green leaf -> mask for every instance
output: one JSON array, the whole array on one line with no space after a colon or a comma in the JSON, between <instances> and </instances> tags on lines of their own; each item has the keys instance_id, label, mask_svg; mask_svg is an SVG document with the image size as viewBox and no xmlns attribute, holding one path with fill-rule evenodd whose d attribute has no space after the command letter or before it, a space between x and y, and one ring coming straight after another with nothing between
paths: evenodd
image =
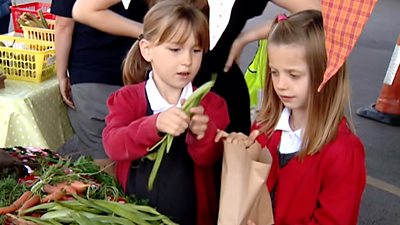
<instances>
[{"instance_id":1,"label":"green leaf","mask_svg":"<svg viewBox=\"0 0 400 225\"><path fill-rule=\"evenodd\" d=\"M166 149L166 151L168 154L171 147L174 137L173 135L168 134L167 137L167 141L166 139L167 144Z\"/></svg>"},{"instance_id":2,"label":"green leaf","mask_svg":"<svg viewBox=\"0 0 400 225\"><path fill-rule=\"evenodd\" d=\"M166 144L165 140L161 145L158 151L158 153L156 159L149 177L148 184L149 191L153 189L154 182L158 172L163 156L166 149L167 142Z\"/></svg>"},{"instance_id":3,"label":"green leaf","mask_svg":"<svg viewBox=\"0 0 400 225\"><path fill-rule=\"evenodd\" d=\"M163 135L165 136L153 146L149 149L147 150L149 151L153 151L154 149L165 141L167 137L167 135Z\"/></svg>"}]
</instances>

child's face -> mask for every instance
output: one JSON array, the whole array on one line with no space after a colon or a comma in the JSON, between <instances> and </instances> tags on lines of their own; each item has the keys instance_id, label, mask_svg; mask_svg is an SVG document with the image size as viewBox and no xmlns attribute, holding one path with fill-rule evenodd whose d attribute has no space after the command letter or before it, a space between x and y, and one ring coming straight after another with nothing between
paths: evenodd
<instances>
[{"instance_id":1,"label":"child's face","mask_svg":"<svg viewBox=\"0 0 400 225\"><path fill-rule=\"evenodd\" d=\"M304 46L292 44L288 45L284 44L276 44L270 43L268 47L268 53L270 70L274 89L285 107L290 108L294 113L297 109L305 112L307 108L307 103L310 84L310 74L306 59L306 55Z\"/></svg>"},{"instance_id":2,"label":"child's face","mask_svg":"<svg viewBox=\"0 0 400 225\"><path fill-rule=\"evenodd\" d=\"M145 50L141 49L145 59L151 63L153 72L154 79L160 92L172 90L180 90L193 80L196 75L197 74L201 64L203 52L202 48L196 44L196 40L193 34L183 43L178 44L178 37L169 41L156 45L149 44ZM179 33L174 36L179 36ZM144 54L143 52L148 52Z\"/></svg>"}]
</instances>

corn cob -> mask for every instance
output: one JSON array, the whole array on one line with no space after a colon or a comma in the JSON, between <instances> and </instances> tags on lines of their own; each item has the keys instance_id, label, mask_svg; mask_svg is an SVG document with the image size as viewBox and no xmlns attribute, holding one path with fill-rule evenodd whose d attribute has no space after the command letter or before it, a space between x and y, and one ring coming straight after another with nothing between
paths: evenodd
<instances>
[{"instance_id":1,"label":"corn cob","mask_svg":"<svg viewBox=\"0 0 400 225\"><path fill-rule=\"evenodd\" d=\"M153 189L155 179L158 172L165 150L168 154L173 141L174 135L166 134L163 138L152 147L148 150L150 151L154 150L156 147L160 146L157 152L151 153L151 157L154 158L155 156L155 162L151 171L148 182L148 186L149 190ZM199 105L200 102L206 95L211 89L214 86L217 74L212 74L211 80L207 82L195 90L192 95L187 99L181 109L190 116L189 110L194 107Z\"/></svg>"}]
</instances>

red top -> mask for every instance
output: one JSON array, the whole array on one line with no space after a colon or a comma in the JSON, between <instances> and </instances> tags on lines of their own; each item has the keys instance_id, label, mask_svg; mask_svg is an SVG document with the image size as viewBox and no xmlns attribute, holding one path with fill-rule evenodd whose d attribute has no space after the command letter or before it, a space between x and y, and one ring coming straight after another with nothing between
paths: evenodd
<instances>
[{"instance_id":1,"label":"red top","mask_svg":"<svg viewBox=\"0 0 400 225\"><path fill-rule=\"evenodd\" d=\"M107 154L109 158L116 161L116 177L125 190L130 168L131 161L137 160L143 157L148 153L147 149L151 147L162 138L156 128L156 121L158 114L147 116L146 113L148 105L145 93L145 82L139 83L141 84L125 86L110 96L107 103L110 112L106 118L106 126L103 132L103 143ZM197 196L197 224L202 225L215 224L218 212L214 181L213 166L216 160L222 158L222 153L223 147L221 143L218 144L214 143L214 138L218 129L224 130L229 123L229 118L226 103L222 98L211 92L203 98L200 104L204 107L206 113L209 117L209 121L205 136L199 141L191 132L187 132L186 141L189 153L194 162L196 194Z\"/></svg>"},{"instance_id":2,"label":"red top","mask_svg":"<svg viewBox=\"0 0 400 225\"><path fill-rule=\"evenodd\" d=\"M365 187L366 180L365 154L363 145L357 136L350 131L346 123L344 118L339 126L337 137L333 141L326 145L317 153L311 156L304 157L304 161L300 162L296 157L289 161L287 165L279 169L278 148L281 138L282 131L275 131L269 139L265 134L260 135L257 139L262 146L267 146L271 153L273 158L273 162L267 182L268 187L270 191L275 187L274 217L275 225L293 225L318 224L329 225L333 224L338 225L356 225L358 216L361 198Z\"/></svg>"}]
</instances>

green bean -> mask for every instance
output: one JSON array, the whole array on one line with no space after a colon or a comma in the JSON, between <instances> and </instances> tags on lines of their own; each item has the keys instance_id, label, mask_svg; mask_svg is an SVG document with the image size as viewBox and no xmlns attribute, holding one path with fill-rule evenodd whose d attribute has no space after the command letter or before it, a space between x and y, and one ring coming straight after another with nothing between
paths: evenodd
<instances>
[{"instance_id":1,"label":"green bean","mask_svg":"<svg viewBox=\"0 0 400 225\"><path fill-rule=\"evenodd\" d=\"M133 222L142 225L151 225L151 224L140 218L138 216L131 213L128 210L124 209L124 205L118 203L114 204L112 204L116 202L110 202L94 201L94 203L102 207L106 208L111 211L117 215L122 217L128 219Z\"/></svg>"},{"instance_id":2,"label":"green bean","mask_svg":"<svg viewBox=\"0 0 400 225\"><path fill-rule=\"evenodd\" d=\"M45 220L50 220L54 219L63 223L69 223L73 222L73 219L71 217L71 213L75 212L74 211L70 209L66 208L62 209L47 212L40 217L40 219Z\"/></svg>"}]
</instances>

